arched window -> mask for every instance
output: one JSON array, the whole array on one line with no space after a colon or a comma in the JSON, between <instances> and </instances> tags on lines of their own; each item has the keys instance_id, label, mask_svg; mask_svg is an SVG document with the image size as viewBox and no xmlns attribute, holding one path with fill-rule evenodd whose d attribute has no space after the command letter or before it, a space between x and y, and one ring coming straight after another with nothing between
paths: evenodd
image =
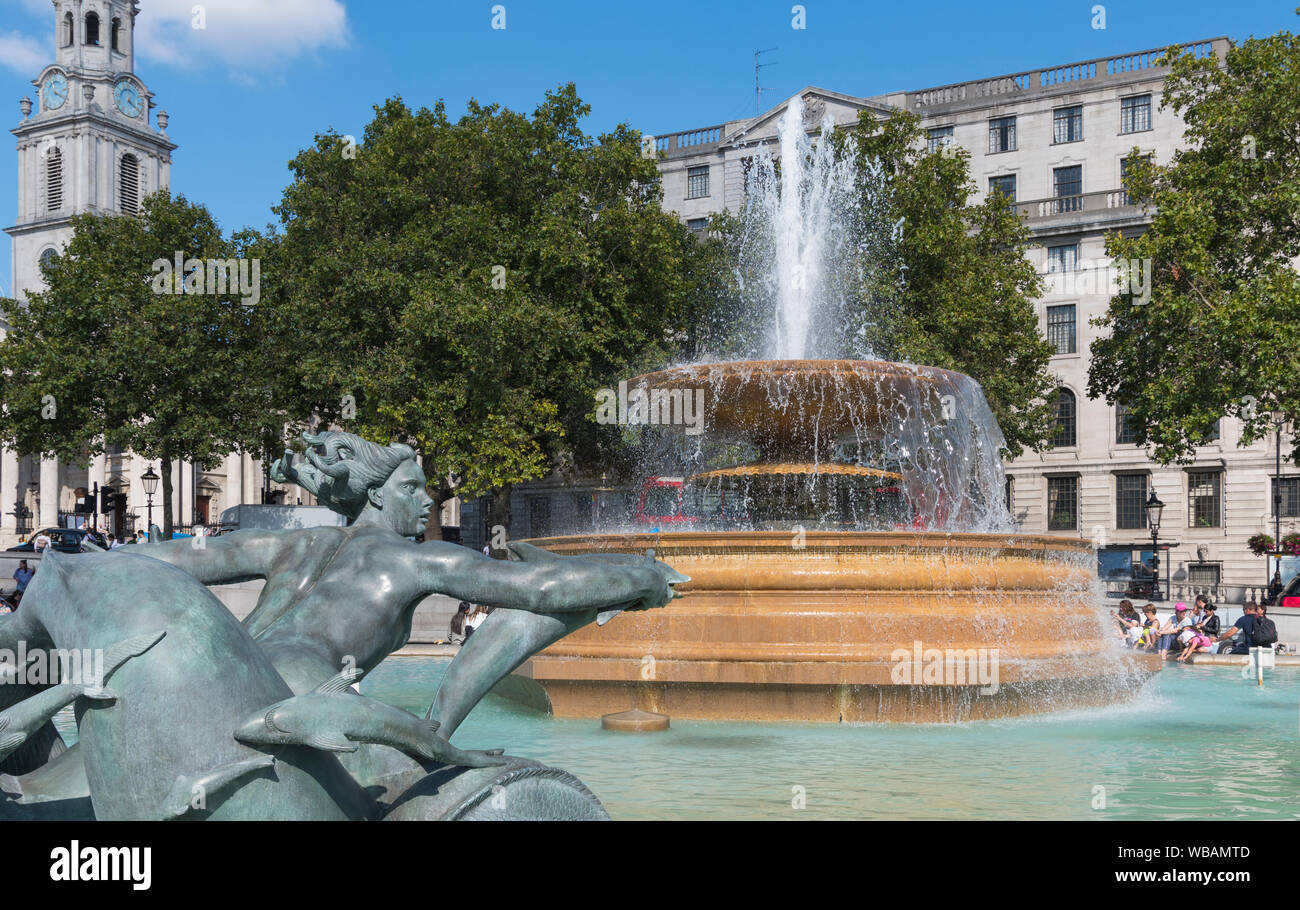
<instances>
[{"instance_id":1,"label":"arched window","mask_svg":"<svg viewBox=\"0 0 1300 910\"><path fill-rule=\"evenodd\" d=\"M62 153L58 147L51 147L46 155L46 206L48 212L56 212L62 208L63 202L63 182Z\"/></svg>"},{"instance_id":2,"label":"arched window","mask_svg":"<svg viewBox=\"0 0 1300 910\"><path fill-rule=\"evenodd\" d=\"M98 46L100 43L99 33L100 25L98 14L92 12L87 14L85 18L85 44Z\"/></svg>"},{"instance_id":3,"label":"arched window","mask_svg":"<svg viewBox=\"0 0 1300 910\"><path fill-rule=\"evenodd\" d=\"M139 201L139 163L137 158L131 154L122 155L119 168L119 198L121 211L126 214L138 215Z\"/></svg>"},{"instance_id":4,"label":"arched window","mask_svg":"<svg viewBox=\"0 0 1300 910\"><path fill-rule=\"evenodd\" d=\"M121 21L120 17L113 17L111 25L111 49L114 51L120 51L119 36L121 25Z\"/></svg>"},{"instance_id":5,"label":"arched window","mask_svg":"<svg viewBox=\"0 0 1300 910\"><path fill-rule=\"evenodd\" d=\"M1076 445L1076 427L1077 423L1076 396L1069 389L1060 388L1057 392L1056 404L1055 433L1052 440L1053 447L1068 447Z\"/></svg>"},{"instance_id":6,"label":"arched window","mask_svg":"<svg viewBox=\"0 0 1300 910\"><path fill-rule=\"evenodd\" d=\"M69 11L64 17L63 27L62 46L69 47L73 45L74 41L74 15Z\"/></svg>"}]
</instances>

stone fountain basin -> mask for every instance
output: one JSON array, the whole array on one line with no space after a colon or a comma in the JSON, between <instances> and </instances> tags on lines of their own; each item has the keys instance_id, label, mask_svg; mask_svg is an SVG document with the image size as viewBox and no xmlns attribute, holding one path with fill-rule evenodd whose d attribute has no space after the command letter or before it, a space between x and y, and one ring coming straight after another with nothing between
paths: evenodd
<instances>
[{"instance_id":1,"label":"stone fountain basin","mask_svg":"<svg viewBox=\"0 0 1300 910\"><path fill-rule=\"evenodd\" d=\"M931 532L729 531L551 537L531 542L559 554L648 551L692 578L681 599L661 610L623 613L604 627L587 626L535 656L518 671L541 687L555 715L593 717L633 708L682 717L720 720L937 722L1012 715L1112 702L1132 695L1160 663L1115 651L1095 599L1093 555L1086 541L1046 536ZM915 665L915 682L900 683L899 665L934 651L955 651L963 665L941 681L925 680L922 665ZM975 684L975 653L997 665L997 689Z\"/></svg>"}]
</instances>

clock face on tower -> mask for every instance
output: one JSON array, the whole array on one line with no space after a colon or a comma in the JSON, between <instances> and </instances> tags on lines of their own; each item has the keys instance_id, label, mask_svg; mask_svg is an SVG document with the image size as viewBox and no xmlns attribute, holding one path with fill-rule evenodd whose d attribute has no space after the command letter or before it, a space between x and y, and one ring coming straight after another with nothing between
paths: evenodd
<instances>
[{"instance_id":1,"label":"clock face on tower","mask_svg":"<svg viewBox=\"0 0 1300 910\"><path fill-rule=\"evenodd\" d=\"M65 75L56 72L47 78L42 87L42 96L45 108L49 110L58 110L66 102L68 95L68 81Z\"/></svg>"},{"instance_id":2,"label":"clock face on tower","mask_svg":"<svg viewBox=\"0 0 1300 910\"><path fill-rule=\"evenodd\" d=\"M126 79L117 83L114 90L114 100L119 111L132 118L139 116L143 109L144 103L138 88L131 82Z\"/></svg>"}]
</instances>

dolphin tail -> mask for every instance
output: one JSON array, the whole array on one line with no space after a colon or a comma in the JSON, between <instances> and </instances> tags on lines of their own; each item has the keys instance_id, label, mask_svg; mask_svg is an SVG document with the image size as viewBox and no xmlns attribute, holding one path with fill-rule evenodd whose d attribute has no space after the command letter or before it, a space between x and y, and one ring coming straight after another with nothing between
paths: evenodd
<instances>
[{"instance_id":1,"label":"dolphin tail","mask_svg":"<svg viewBox=\"0 0 1300 910\"><path fill-rule=\"evenodd\" d=\"M268 754L262 754L254 757L221 765L207 772L197 775L178 775L172 788L164 801L161 815L164 820L178 819L197 807L193 805L196 798L206 803L207 798L235 783L275 765L275 756Z\"/></svg>"}]
</instances>

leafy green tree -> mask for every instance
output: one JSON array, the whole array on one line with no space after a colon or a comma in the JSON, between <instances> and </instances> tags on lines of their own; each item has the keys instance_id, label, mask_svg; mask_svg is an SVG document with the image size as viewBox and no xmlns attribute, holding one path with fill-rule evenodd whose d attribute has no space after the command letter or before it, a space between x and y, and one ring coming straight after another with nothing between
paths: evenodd
<instances>
[{"instance_id":1,"label":"leafy green tree","mask_svg":"<svg viewBox=\"0 0 1300 910\"><path fill-rule=\"evenodd\" d=\"M206 208L163 192L144 199L139 217L80 215L73 220L74 235L63 252L41 267L47 288L25 301L0 300L0 311L11 329L0 344L0 438L16 451L79 462L116 444L160 463L164 536L172 534L172 461L183 458L210 469L236 447L251 445L265 419L266 402L250 391L264 388L256 380L258 342L249 330L250 316L237 288L224 294L206 293L210 270L173 269L177 251L183 258L228 260L232 249ZM159 259L168 263L168 270L154 267Z\"/></svg>"},{"instance_id":2,"label":"leafy green tree","mask_svg":"<svg viewBox=\"0 0 1300 910\"><path fill-rule=\"evenodd\" d=\"M864 179L855 210L843 215L868 240L850 250L853 261L839 271L854 278L837 288L824 324L813 329L835 346L824 356L881 358L914 362L964 372L981 383L1013 457L1027 448L1041 448L1050 438L1054 417L1050 401L1055 382L1046 369L1052 350L1040 333L1034 303L1044 289L1033 265L1023 256L1031 234L1004 199L995 195L977 204L966 150L950 147L930 154L918 117L901 111L882 121L864 111L856 129L834 134L839 157L850 156ZM766 269L770 252L741 249L752 241L740 216L726 215L713 219L728 260L741 263L730 290L705 285L711 306L694 314L692 333L703 348L753 356L763 333L742 302L762 280L746 268Z\"/></svg>"},{"instance_id":3,"label":"leafy green tree","mask_svg":"<svg viewBox=\"0 0 1300 910\"><path fill-rule=\"evenodd\" d=\"M464 116L452 122L442 104L413 112L398 98L379 106L359 145L335 133L321 135L291 163L294 178L277 210L284 224L275 258L285 266L284 313L289 314L298 413L311 413L377 439L406 438L425 452L425 470L443 500L455 492L470 496L496 490L497 522L508 524L509 486L545 475L558 464L594 465L616 448L617 430L593 423L595 391L638 369L661 364L694 299L702 253L689 231L661 209L656 163L640 154L639 135L624 124L594 139L580 127L589 110L569 84L549 93L531 116L471 101Z\"/></svg>"},{"instance_id":4,"label":"leafy green tree","mask_svg":"<svg viewBox=\"0 0 1300 910\"><path fill-rule=\"evenodd\" d=\"M1300 279L1294 265L1300 254L1300 38L1284 32L1232 46L1223 61L1214 56L1198 59L1171 49L1162 106L1179 114L1186 123L1185 143L1167 165L1136 158L1126 177L1126 190L1151 212L1152 224L1141 236L1109 236L1106 250L1113 260L1144 262L1151 273L1149 300L1132 286L1113 298L1106 314L1094 322L1110 332L1093 344L1088 394L1126 405L1139 442L1154 445L1154 457L1165 463L1189 458L1223 415L1243 419L1243 446L1271 432L1277 412L1293 423L1300 417ZM1291 455L1300 460L1300 445Z\"/></svg>"}]
</instances>

